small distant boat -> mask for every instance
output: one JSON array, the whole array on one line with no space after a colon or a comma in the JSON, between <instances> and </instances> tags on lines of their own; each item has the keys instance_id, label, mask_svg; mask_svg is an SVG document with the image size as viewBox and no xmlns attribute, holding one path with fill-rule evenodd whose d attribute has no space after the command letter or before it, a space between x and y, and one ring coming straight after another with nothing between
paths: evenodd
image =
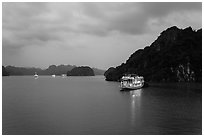
<instances>
[{"instance_id":1,"label":"small distant boat","mask_svg":"<svg viewBox=\"0 0 204 137\"><path fill-rule=\"evenodd\" d=\"M60 75L64 78L66 77L66 74L64 74Z\"/></svg>"},{"instance_id":2,"label":"small distant boat","mask_svg":"<svg viewBox=\"0 0 204 137\"><path fill-rule=\"evenodd\" d=\"M36 72L35 73L34 78L38 78L38 76Z\"/></svg>"},{"instance_id":3,"label":"small distant boat","mask_svg":"<svg viewBox=\"0 0 204 137\"><path fill-rule=\"evenodd\" d=\"M144 77L136 75L137 74L130 74L123 76L121 79L121 90L133 90L142 88L144 85Z\"/></svg>"},{"instance_id":4,"label":"small distant boat","mask_svg":"<svg viewBox=\"0 0 204 137\"><path fill-rule=\"evenodd\" d=\"M52 77L56 77L57 76L53 74Z\"/></svg>"}]
</instances>

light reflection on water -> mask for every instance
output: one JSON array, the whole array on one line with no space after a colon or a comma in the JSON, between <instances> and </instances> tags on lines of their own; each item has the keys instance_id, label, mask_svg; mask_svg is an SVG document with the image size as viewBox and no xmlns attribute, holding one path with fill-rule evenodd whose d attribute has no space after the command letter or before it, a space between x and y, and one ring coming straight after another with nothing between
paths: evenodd
<instances>
[{"instance_id":1,"label":"light reflection on water","mask_svg":"<svg viewBox=\"0 0 204 137\"><path fill-rule=\"evenodd\" d=\"M131 116L130 115L131 119L131 125L134 126L135 126L136 122L137 124L138 119L140 119L141 109L141 101L142 93L142 89L138 89L136 90L132 90L130 91L131 101L131 114L130 112Z\"/></svg>"}]
</instances>

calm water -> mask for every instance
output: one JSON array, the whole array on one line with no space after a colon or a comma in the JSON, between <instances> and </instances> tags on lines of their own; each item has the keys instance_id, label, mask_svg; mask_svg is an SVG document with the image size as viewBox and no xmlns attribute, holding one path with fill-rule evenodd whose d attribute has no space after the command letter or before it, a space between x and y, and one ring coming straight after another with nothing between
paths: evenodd
<instances>
[{"instance_id":1,"label":"calm water","mask_svg":"<svg viewBox=\"0 0 204 137\"><path fill-rule=\"evenodd\" d=\"M115 82L106 82L102 76L90 77L70 77L66 78L58 77L53 78L50 76L41 76L37 79L35 79L31 76L12 76L8 77L3 77L2 104L2 134L79 134L118 134L171 134L202 134L202 98L199 90L194 90L188 86L184 88L179 88L179 86L174 84L165 87L159 86L155 86L133 91L125 92L120 92L119 83Z\"/></svg>"}]
</instances>

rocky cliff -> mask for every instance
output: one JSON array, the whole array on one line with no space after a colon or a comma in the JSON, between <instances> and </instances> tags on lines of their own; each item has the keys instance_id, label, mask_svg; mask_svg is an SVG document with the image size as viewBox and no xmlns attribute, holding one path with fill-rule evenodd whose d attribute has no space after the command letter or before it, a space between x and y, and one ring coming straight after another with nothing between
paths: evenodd
<instances>
[{"instance_id":1,"label":"rocky cliff","mask_svg":"<svg viewBox=\"0 0 204 137\"><path fill-rule=\"evenodd\" d=\"M202 78L202 29L196 31L189 27L185 29L180 29L174 26L169 28L161 33L159 37L149 46L145 47L144 49L140 49L134 52L125 63L122 63L121 65L114 68L113 67L107 70L104 75L105 75L107 81L117 81L126 73L135 73L144 76L146 81L154 81L159 82L163 81L170 82L201 82Z\"/></svg>"}]
</instances>

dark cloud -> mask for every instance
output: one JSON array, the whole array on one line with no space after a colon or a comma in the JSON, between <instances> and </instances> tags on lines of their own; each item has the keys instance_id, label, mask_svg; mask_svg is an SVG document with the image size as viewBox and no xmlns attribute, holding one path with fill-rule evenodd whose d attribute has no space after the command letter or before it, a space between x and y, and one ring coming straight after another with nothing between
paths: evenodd
<instances>
[{"instance_id":1,"label":"dark cloud","mask_svg":"<svg viewBox=\"0 0 204 137\"><path fill-rule=\"evenodd\" d=\"M60 32L67 33L85 33L93 35L104 36L108 35L113 31L124 33L132 35L139 35L147 32L151 30L151 26L148 26L148 22L152 19L161 21L161 19L172 13L180 11L197 11L201 12L202 8L202 3L161 3L155 2L157 3L50 3L3 3L3 35L9 31L13 32L12 36L22 39L24 38L29 40L33 38L38 40L47 41L50 39L57 39Z\"/></svg>"},{"instance_id":2,"label":"dark cloud","mask_svg":"<svg viewBox=\"0 0 204 137\"><path fill-rule=\"evenodd\" d=\"M93 32L96 32L96 34L100 34L105 32L101 32L101 30L100 25L104 29L108 35L110 31L118 31L122 33L133 34L137 35L140 34L146 33L146 32L151 30L151 26L148 26L148 22L153 19L155 19L160 22L164 21L162 19L169 15L173 13L182 12L201 12L202 10L202 4L201 2L193 3L185 3L179 2L173 3L167 2L163 3L159 2L156 2L152 3L84 3L83 5L83 9L84 13L91 17L101 21L103 24L98 23L98 30L97 32L94 25L93 28ZM85 26L87 26L91 27L89 24Z\"/></svg>"},{"instance_id":3,"label":"dark cloud","mask_svg":"<svg viewBox=\"0 0 204 137\"><path fill-rule=\"evenodd\" d=\"M126 48L127 44L135 50L135 43L137 43L137 47L148 44L153 41L153 33L158 35L161 31L171 26L186 27L191 26L196 29L202 26L202 3L200 2L183 3L179 2L171 3L165 3L157 2L151 3L147 2L143 3L131 2L123 2L125 3L118 2L104 3L100 2L92 3L88 2L84 3L40 3L31 2L27 3L21 2L17 3L3 2L2 11L2 33L3 57L3 62L7 62L9 60L17 61L17 57L12 59L7 55L8 60L4 57L12 51L13 56L18 49L19 55L26 56L21 58L22 63L26 58L30 58L28 53L32 54L35 46L39 50L41 50L41 54L46 53L49 49L50 55L55 55L54 52L57 51L59 53L63 52L69 60L71 58L68 54L64 53L64 50L68 51L71 50L76 52L71 55L82 54L86 55L83 50L87 49L93 49L92 45L97 46L98 53L94 55L102 57L104 55L100 51L109 51L111 56L117 46L121 46L121 53L123 53ZM91 55L93 51L89 50L87 54ZM142 40L140 39L145 35L147 39ZM123 54L128 57L131 52ZM104 50L102 45L106 46ZM35 54L32 57L34 61ZM21 50L25 52L19 52ZM120 57L121 55L116 56Z\"/></svg>"},{"instance_id":4,"label":"dark cloud","mask_svg":"<svg viewBox=\"0 0 204 137\"><path fill-rule=\"evenodd\" d=\"M202 3L200 2L163 2L165 3L159 2L152 2L148 3L141 3L140 6L141 4L141 9L143 9L146 14L147 15L153 17L162 17L168 15L166 14L171 14L172 12L187 11L201 11L202 9Z\"/></svg>"}]
</instances>

